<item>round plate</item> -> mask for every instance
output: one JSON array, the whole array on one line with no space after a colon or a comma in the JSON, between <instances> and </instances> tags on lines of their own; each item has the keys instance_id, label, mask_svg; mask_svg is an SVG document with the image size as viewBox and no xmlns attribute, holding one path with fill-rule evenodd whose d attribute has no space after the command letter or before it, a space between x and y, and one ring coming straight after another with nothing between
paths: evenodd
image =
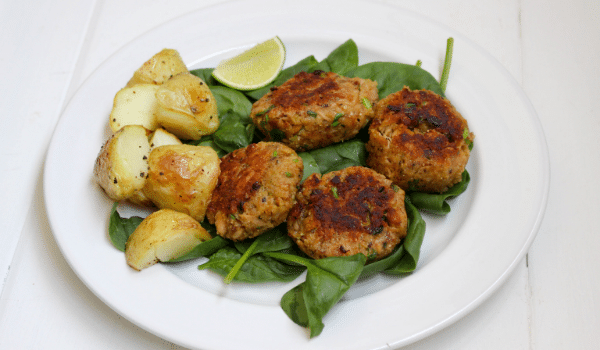
<instances>
[{"instance_id":1,"label":"round plate","mask_svg":"<svg viewBox=\"0 0 600 350\"><path fill-rule=\"evenodd\" d=\"M214 349L381 349L406 345L442 329L474 309L500 285L526 253L539 227L545 207L549 182L549 165L544 136L534 110L515 80L489 55L459 34L411 12L377 3L354 1L303 1L301 6L276 0L259 0L226 3L194 12L163 25L135 40L114 54L94 72L78 91L66 109L55 131L47 157L44 178L44 189L49 219L57 242L64 256L81 280L104 302L120 314L146 330L175 343L191 348ZM191 68L214 67L221 60L277 34L287 47L287 66L309 55L322 59L337 46L351 38L358 44L360 64L378 60L411 63L421 60L425 69L436 76L443 61L447 37L455 37L453 64L446 95L467 120L477 139L468 167L472 180L469 189L451 203L452 212L445 217L425 216L427 230L420 261L415 272L402 278L379 276L359 281L325 318L325 330L317 338L309 339L307 330L294 324L278 306L279 298L295 284L277 283L261 285L240 284L224 285L219 277L195 268L201 261L170 265L162 263L137 273L126 265L124 255L112 246L107 235L108 217L112 203L92 179L92 169L100 147L109 135L107 123L115 93L125 85L135 70L155 53L166 47L177 49Z\"/></svg>"}]
</instances>

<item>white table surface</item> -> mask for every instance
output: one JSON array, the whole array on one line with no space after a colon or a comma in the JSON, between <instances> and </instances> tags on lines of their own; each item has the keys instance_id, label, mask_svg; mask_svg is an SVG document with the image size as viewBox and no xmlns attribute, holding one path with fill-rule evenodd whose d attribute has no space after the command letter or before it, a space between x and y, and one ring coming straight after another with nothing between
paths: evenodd
<instances>
[{"instance_id":1,"label":"white table surface","mask_svg":"<svg viewBox=\"0 0 600 350\"><path fill-rule=\"evenodd\" d=\"M461 33L489 52L515 77L531 100L539 116L546 135L551 163L551 184L545 218L528 254L502 286L478 308L451 326L405 349L600 349L600 210L598 174L600 170L600 73L600 2L581 0L454 0L406 1L384 0L389 3L423 14ZM0 202L0 349L175 349L180 347L145 331L121 317L98 299L75 275L60 252L49 227L43 200L42 175L45 153L55 126L65 105L93 70L118 49L145 32L177 16L223 1L164 0L146 1L136 0L36 1L0 0L0 59L3 81L0 87L0 188L2 195Z\"/></svg>"}]
</instances>

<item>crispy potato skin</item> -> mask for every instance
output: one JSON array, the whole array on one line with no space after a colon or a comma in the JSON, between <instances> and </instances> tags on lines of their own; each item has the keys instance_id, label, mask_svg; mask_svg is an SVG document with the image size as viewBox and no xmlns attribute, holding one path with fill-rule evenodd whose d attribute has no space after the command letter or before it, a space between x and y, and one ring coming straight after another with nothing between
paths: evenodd
<instances>
[{"instance_id":1,"label":"crispy potato skin","mask_svg":"<svg viewBox=\"0 0 600 350\"><path fill-rule=\"evenodd\" d=\"M467 140L472 141L475 135L469 132L467 122L448 100L428 90L413 91L405 87L397 93L390 94L376 105L374 118L369 128L369 140L366 146L368 152L367 165L386 176L405 190L416 190L424 192L441 193L460 181L470 155Z\"/></svg>"},{"instance_id":2,"label":"crispy potato skin","mask_svg":"<svg viewBox=\"0 0 600 350\"><path fill-rule=\"evenodd\" d=\"M145 218L127 240L125 250L125 255L128 265L137 270L141 270L154 264L160 261L167 261L178 257L188 252L198 244L211 238L210 234L195 220L189 215L168 209L161 209L151 214Z\"/></svg>"},{"instance_id":3,"label":"crispy potato skin","mask_svg":"<svg viewBox=\"0 0 600 350\"><path fill-rule=\"evenodd\" d=\"M221 174L207 211L207 220L216 226L218 235L237 241L255 237L284 222L295 201L295 194L303 173L303 166L302 159L290 148L280 143L274 142L260 142L237 150L223 157L221 163Z\"/></svg>"},{"instance_id":4,"label":"crispy potato skin","mask_svg":"<svg viewBox=\"0 0 600 350\"><path fill-rule=\"evenodd\" d=\"M117 201L126 199L131 196L134 192L143 188L145 183L145 179L148 169L148 164L147 159L150 149L148 138L150 131L139 125L129 125L120 129L109 138L102 147L97 157L93 172L94 179L104 190L110 198Z\"/></svg>"},{"instance_id":5,"label":"crispy potato skin","mask_svg":"<svg viewBox=\"0 0 600 350\"><path fill-rule=\"evenodd\" d=\"M279 141L298 151L304 151L324 147L331 144L353 138L373 117L373 108L368 108L378 101L377 83L368 79L352 78L344 77L331 72L326 73L319 71L312 73L301 72L280 86L275 88L253 104L251 116L258 129L266 136L266 140Z\"/></svg>"},{"instance_id":6,"label":"crispy potato skin","mask_svg":"<svg viewBox=\"0 0 600 350\"><path fill-rule=\"evenodd\" d=\"M159 124L168 131L183 139L197 140L202 136L214 133L220 125L218 116L217 103L211 91L202 79L190 73L186 72L174 76L161 85L156 93L156 97L158 105L157 115Z\"/></svg>"},{"instance_id":7,"label":"crispy potato skin","mask_svg":"<svg viewBox=\"0 0 600 350\"><path fill-rule=\"evenodd\" d=\"M316 259L339 256L348 256L361 253L368 257L370 261L379 260L390 254L407 234L407 217L404 200L405 192L382 175L367 167L355 166L321 175L314 173L304 181L297 195L297 203L290 212L287 221L288 234L306 254Z\"/></svg>"},{"instance_id":8,"label":"crispy potato skin","mask_svg":"<svg viewBox=\"0 0 600 350\"><path fill-rule=\"evenodd\" d=\"M180 144L182 145L167 145L156 147L150 152L148 176L143 190L145 195L159 208L167 208L179 211L187 214L201 222L204 218L207 207L213 191L216 186L220 172L220 161L215 151L211 147Z\"/></svg>"},{"instance_id":9,"label":"crispy potato skin","mask_svg":"<svg viewBox=\"0 0 600 350\"><path fill-rule=\"evenodd\" d=\"M139 84L153 84L160 85L172 77L183 72L188 72L187 67L183 61L178 51L166 48L157 53L142 65L139 69L134 72L133 76L127 84L127 88Z\"/></svg>"}]
</instances>

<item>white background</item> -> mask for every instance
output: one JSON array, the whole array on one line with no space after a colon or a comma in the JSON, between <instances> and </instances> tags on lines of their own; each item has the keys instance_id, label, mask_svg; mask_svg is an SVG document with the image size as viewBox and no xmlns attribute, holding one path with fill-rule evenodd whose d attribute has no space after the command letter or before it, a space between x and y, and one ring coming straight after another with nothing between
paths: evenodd
<instances>
[{"instance_id":1,"label":"white background","mask_svg":"<svg viewBox=\"0 0 600 350\"><path fill-rule=\"evenodd\" d=\"M417 349L600 349L600 270L599 205L596 198L600 191L598 175L600 168L600 98L600 1L521 0L381 1L420 13L461 33L489 52L515 77L531 100L538 114L545 132L550 155L551 183L546 215L529 253L502 287L473 312L446 329L406 348ZM144 331L122 318L96 298L77 278L60 253L49 228L44 206L41 182L45 153L55 125L66 103L93 70L118 49L145 32L180 15L222 1L161 0L35 1L0 0L0 65L3 69L0 91L0 192L2 196L0 203L0 349L159 349L179 347Z\"/></svg>"}]
</instances>

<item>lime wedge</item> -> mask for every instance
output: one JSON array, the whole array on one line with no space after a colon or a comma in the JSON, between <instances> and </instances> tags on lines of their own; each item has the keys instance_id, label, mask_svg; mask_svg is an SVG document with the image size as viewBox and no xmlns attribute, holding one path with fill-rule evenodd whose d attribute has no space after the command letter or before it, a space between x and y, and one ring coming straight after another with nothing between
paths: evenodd
<instances>
[{"instance_id":1,"label":"lime wedge","mask_svg":"<svg viewBox=\"0 0 600 350\"><path fill-rule=\"evenodd\" d=\"M266 86L274 80L282 69L285 61L286 54L285 47L281 40L276 36L251 48L236 56L220 62L214 70L212 74L215 79L226 86L239 90L251 90L260 88Z\"/></svg>"}]
</instances>

